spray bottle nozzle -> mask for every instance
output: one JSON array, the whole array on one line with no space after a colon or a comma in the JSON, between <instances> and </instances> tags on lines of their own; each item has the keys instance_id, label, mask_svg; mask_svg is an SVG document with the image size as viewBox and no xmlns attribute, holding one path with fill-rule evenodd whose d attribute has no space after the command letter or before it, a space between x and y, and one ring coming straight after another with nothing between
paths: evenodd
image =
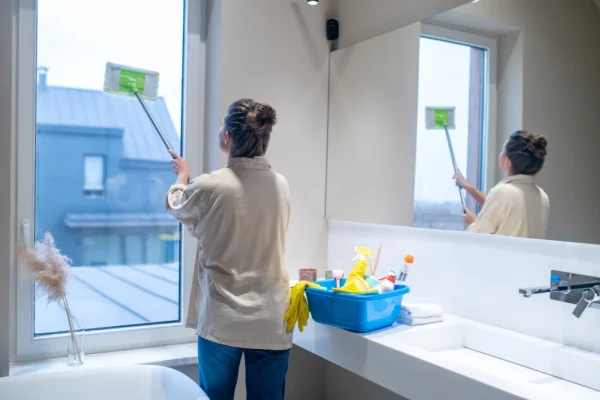
<instances>
[{"instance_id":1,"label":"spray bottle nozzle","mask_svg":"<svg viewBox=\"0 0 600 400\"><path fill-rule=\"evenodd\" d=\"M367 257L368 258L374 257L370 249L366 247L356 247L355 250L356 254L352 261L358 261L358 260L362 261L366 261Z\"/></svg>"}]
</instances>

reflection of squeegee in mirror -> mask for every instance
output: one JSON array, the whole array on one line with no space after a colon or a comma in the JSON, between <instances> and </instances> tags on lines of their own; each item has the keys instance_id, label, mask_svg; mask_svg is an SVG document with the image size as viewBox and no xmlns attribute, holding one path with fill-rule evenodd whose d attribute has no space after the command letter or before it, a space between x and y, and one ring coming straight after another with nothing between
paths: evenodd
<instances>
[{"instance_id":1,"label":"reflection of squeegee in mirror","mask_svg":"<svg viewBox=\"0 0 600 400\"><path fill-rule=\"evenodd\" d=\"M455 156L449 131L451 129L455 129L455 107L426 107L425 113L426 119L426 129L431 130L439 130L443 129L445 132L452 162L455 176L458 176L459 171L457 165ZM465 197L462 188L458 187L461 203L465 212L466 210L466 206Z\"/></svg>"},{"instance_id":2,"label":"reflection of squeegee in mirror","mask_svg":"<svg viewBox=\"0 0 600 400\"><path fill-rule=\"evenodd\" d=\"M169 143L158 124L151 113L144 99L155 101L158 95L159 72L155 72L111 63L107 63L105 73L104 92L131 97L136 97L161 139L167 150L173 151Z\"/></svg>"}]
</instances>

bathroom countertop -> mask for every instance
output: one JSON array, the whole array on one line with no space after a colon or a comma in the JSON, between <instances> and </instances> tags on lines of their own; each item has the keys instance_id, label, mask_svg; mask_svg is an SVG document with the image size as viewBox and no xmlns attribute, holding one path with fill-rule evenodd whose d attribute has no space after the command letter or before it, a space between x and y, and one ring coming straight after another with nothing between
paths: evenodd
<instances>
[{"instance_id":1,"label":"bathroom countertop","mask_svg":"<svg viewBox=\"0 0 600 400\"><path fill-rule=\"evenodd\" d=\"M406 398L413 400L435 400L448 397L459 399L528 399L545 400L571 398L582 400L600 400L600 392L506 361L467 349L458 348L445 351L428 351L408 343L408 337L417 338L434 328L451 328L463 324L477 325L493 331L499 329L446 314L445 321L437 324L412 327L404 325L395 325L386 329L366 334L355 333L317 323L311 320L303 332L294 333L294 344ZM504 330L503 334L509 336L515 334ZM534 341L539 339L527 337Z\"/></svg>"}]
</instances>

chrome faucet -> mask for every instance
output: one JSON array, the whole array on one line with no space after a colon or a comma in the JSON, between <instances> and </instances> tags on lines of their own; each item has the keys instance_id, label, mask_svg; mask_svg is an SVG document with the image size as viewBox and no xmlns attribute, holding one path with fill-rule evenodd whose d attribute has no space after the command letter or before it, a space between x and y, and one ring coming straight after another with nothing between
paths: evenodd
<instances>
[{"instance_id":1,"label":"chrome faucet","mask_svg":"<svg viewBox=\"0 0 600 400\"><path fill-rule=\"evenodd\" d=\"M533 295L549 293L551 299L577 305L573 311L573 315L579 319L588 308L595 308L600 309L600 278L575 274L567 272L553 270L551 273L551 282L550 286L526 288L519 289L519 293L524 297L529 298Z\"/></svg>"},{"instance_id":2,"label":"chrome faucet","mask_svg":"<svg viewBox=\"0 0 600 400\"><path fill-rule=\"evenodd\" d=\"M582 294L582 296L580 300L573 311L573 313L577 318L581 318L584 311L592 304L600 300L600 284L596 285L590 289L585 289Z\"/></svg>"}]
</instances>

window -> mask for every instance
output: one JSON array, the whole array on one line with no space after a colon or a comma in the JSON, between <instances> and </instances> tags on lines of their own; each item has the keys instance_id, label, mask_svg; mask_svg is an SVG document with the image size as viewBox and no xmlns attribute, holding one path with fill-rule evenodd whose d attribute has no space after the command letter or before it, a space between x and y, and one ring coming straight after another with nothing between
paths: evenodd
<instances>
[{"instance_id":1,"label":"window","mask_svg":"<svg viewBox=\"0 0 600 400\"><path fill-rule=\"evenodd\" d=\"M104 193L105 171L105 158L102 156L84 156L84 194L89 197L94 196L99 196Z\"/></svg>"},{"instance_id":2,"label":"window","mask_svg":"<svg viewBox=\"0 0 600 400\"><path fill-rule=\"evenodd\" d=\"M195 333L183 328L182 315L188 293L194 257L193 240L165 210L164 197L174 178L170 165L170 157L140 105L134 98L113 95L102 92L106 62L112 62L160 72L159 98L148 106L174 148L201 149L201 137L189 138L181 132L200 131L203 116L185 111L203 109L203 82L198 74L185 74L203 68L204 56L198 27L203 16L202 0L111 0L76 2L68 0L19 0L18 16L19 118L19 196L18 219L33 228L31 233L23 232L24 236L39 241L47 231L53 235L60 250L73 260L68 296L72 312L86 330L95 332L86 338L86 351L92 352L193 341ZM68 329L64 311L56 304L46 305L46 299L36 294L29 274L20 274L17 307L17 359L64 355L64 336ZM202 154L192 153L185 156L201 164Z\"/></svg>"},{"instance_id":3,"label":"window","mask_svg":"<svg viewBox=\"0 0 600 400\"><path fill-rule=\"evenodd\" d=\"M495 40L435 27L425 26L420 45L419 90L419 107L415 180L414 219L413 225L417 227L450 230L463 230L462 207L458 191L452 178L454 173L448 144L444 130L427 130L425 126L425 107L456 107L456 129L449 131L458 167L468 181L485 192L489 172L495 168L487 164L494 149L492 123L489 111L492 92L491 81L490 58L495 50ZM467 205L474 213L478 208L473 199L466 195Z\"/></svg>"}]
</instances>

